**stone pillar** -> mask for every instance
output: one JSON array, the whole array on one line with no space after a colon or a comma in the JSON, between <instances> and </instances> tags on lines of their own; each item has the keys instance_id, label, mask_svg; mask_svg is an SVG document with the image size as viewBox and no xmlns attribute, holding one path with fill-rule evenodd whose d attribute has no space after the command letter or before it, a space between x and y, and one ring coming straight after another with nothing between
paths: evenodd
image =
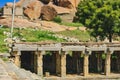
<instances>
[{"instance_id":1,"label":"stone pillar","mask_svg":"<svg viewBox=\"0 0 120 80\"><path fill-rule=\"evenodd\" d=\"M60 69L61 66L60 55L59 53L56 53L56 74L59 76L61 70Z\"/></svg>"},{"instance_id":2,"label":"stone pillar","mask_svg":"<svg viewBox=\"0 0 120 80\"><path fill-rule=\"evenodd\" d=\"M19 51L15 51L14 53L15 55L14 62L16 66L21 67L21 63L20 58L21 52Z\"/></svg>"},{"instance_id":3,"label":"stone pillar","mask_svg":"<svg viewBox=\"0 0 120 80\"><path fill-rule=\"evenodd\" d=\"M61 77L65 77L66 75L66 56L65 52L61 54Z\"/></svg>"},{"instance_id":4,"label":"stone pillar","mask_svg":"<svg viewBox=\"0 0 120 80\"><path fill-rule=\"evenodd\" d=\"M43 77L43 57L42 52L37 52L37 73L39 76Z\"/></svg>"},{"instance_id":5,"label":"stone pillar","mask_svg":"<svg viewBox=\"0 0 120 80\"><path fill-rule=\"evenodd\" d=\"M111 58L111 54L109 53L106 54L105 67L105 72L106 76L110 75L110 71L111 72L110 70L111 66L110 68L111 64L111 60L110 60Z\"/></svg>"},{"instance_id":6,"label":"stone pillar","mask_svg":"<svg viewBox=\"0 0 120 80\"><path fill-rule=\"evenodd\" d=\"M87 54L85 54L84 57L84 66L83 64L84 68L83 66L83 72L84 76L88 76L89 70L89 63L88 59L89 55Z\"/></svg>"}]
</instances>

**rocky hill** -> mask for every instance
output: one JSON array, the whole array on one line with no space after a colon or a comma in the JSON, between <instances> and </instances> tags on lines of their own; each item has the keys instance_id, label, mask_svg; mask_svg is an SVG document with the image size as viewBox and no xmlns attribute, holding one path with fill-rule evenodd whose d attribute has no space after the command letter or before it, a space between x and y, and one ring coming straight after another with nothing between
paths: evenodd
<instances>
[{"instance_id":1,"label":"rocky hill","mask_svg":"<svg viewBox=\"0 0 120 80\"><path fill-rule=\"evenodd\" d=\"M27 27L38 29L43 29L52 31L56 32L61 31L68 30L68 27L63 25L60 25L56 23L52 22L48 22L46 21L50 21L57 16L59 16L62 20L64 22L72 22L75 15L76 9L77 6L80 1L81 0L19 0L19 1L15 3L15 14L14 27L29 28ZM0 24L9 27L11 26L12 18L13 3L8 2L3 8L3 14L1 18L0 16Z\"/></svg>"},{"instance_id":2,"label":"rocky hill","mask_svg":"<svg viewBox=\"0 0 120 80\"><path fill-rule=\"evenodd\" d=\"M63 31L67 29L69 27L62 25L60 25L56 23L47 21L33 21L35 22L31 21L27 20L28 19L23 19L15 18L14 23L14 27L17 28L29 28L40 29L47 30L55 32ZM11 18L1 18L0 20L0 24L5 25L7 27L11 27L12 23L11 24L12 20Z\"/></svg>"},{"instance_id":3,"label":"rocky hill","mask_svg":"<svg viewBox=\"0 0 120 80\"><path fill-rule=\"evenodd\" d=\"M24 18L26 17L31 20L35 20L40 19L47 20L47 21L51 20L57 16L59 15L62 19L63 21L65 20L69 22L73 22L72 21L75 15L76 9L77 6L80 1L81 0L21 0L15 3L15 16L17 17ZM13 3L9 3L10 2L6 3L6 4L3 9L3 16L7 16L7 17L12 15L13 5ZM65 16L64 15L66 16L70 15L70 16L64 19L65 18L61 16Z\"/></svg>"}]
</instances>

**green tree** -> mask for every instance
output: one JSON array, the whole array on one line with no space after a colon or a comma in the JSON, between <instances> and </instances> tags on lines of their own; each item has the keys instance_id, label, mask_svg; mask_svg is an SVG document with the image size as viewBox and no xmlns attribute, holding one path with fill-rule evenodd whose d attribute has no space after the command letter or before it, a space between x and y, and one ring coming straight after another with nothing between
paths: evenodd
<instances>
[{"instance_id":1,"label":"green tree","mask_svg":"<svg viewBox=\"0 0 120 80\"><path fill-rule=\"evenodd\" d=\"M112 42L112 39L113 35L116 35L120 36L120 0L83 0L78 6L78 8L76 14L76 21L81 23L85 25L87 28L91 29L92 32L91 33L92 36L97 37L99 36L101 40L105 40L104 39L106 36L109 40L109 42Z\"/></svg>"}]
</instances>

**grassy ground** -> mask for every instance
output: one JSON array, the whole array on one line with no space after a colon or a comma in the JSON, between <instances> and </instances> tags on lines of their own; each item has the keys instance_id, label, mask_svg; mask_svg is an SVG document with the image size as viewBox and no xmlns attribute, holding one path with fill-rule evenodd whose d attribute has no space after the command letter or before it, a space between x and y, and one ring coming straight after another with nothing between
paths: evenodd
<instances>
[{"instance_id":1,"label":"grassy ground","mask_svg":"<svg viewBox=\"0 0 120 80\"><path fill-rule=\"evenodd\" d=\"M15 36L26 39L27 42L36 42L43 41L47 40L57 42L62 42L63 40L59 38L52 36L55 34L52 32L40 30L30 29L23 29L19 30L21 29L16 29L14 32L14 36Z\"/></svg>"},{"instance_id":2,"label":"grassy ground","mask_svg":"<svg viewBox=\"0 0 120 80\"><path fill-rule=\"evenodd\" d=\"M66 31L55 33L47 31L40 30L30 29L29 28L25 29L14 28L13 35L13 36L18 38L22 40L24 39L24 41L29 42L36 42L45 41L60 42L65 42L63 39L53 36L55 34L63 34L61 35L72 37L77 38L81 41L88 41L90 37L89 33L87 32L83 32L79 30L70 31ZM3 31L10 32L10 28L0 28L0 39L1 37L0 41L0 45L1 49L0 47L0 52L4 52L8 51L8 47L6 47L4 40L4 39L8 37L2 33L5 32Z\"/></svg>"},{"instance_id":3,"label":"grassy ground","mask_svg":"<svg viewBox=\"0 0 120 80\"><path fill-rule=\"evenodd\" d=\"M29 42L34 42L47 41L62 42L65 40L52 36L55 34L52 32L40 30L28 29L29 28L25 29L14 28L13 38L14 37L16 37L23 40L24 38L24 41ZM8 47L6 46L6 42L4 42L4 38L5 39L8 37L2 33L5 32L3 31L10 32L10 28L0 28L0 52L7 52L8 51Z\"/></svg>"},{"instance_id":4,"label":"grassy ground","mask_svg":"<svg viewBox=\"0 0 120 80\"><path fill-rule=\"evenodd\" d=\"M84 25L80 23L76 23L70 22L72 23L61 22L63 23L59 23L60 25L71 26L76 27L80 27Z\"/></svg>"},{"instance_id":5,"label":"grassy ground","mask_svg":"<svg viewBox=\"0 0 120 80\"><path fill-rule=\"evenodd\" d=\"M56 33L58 34L62 34L62 35L71 37L76 38L83 42L89 41L90 37L91 39L89 32L86 31L86 32L78 30L75 30L71 31L64 31Z\"/></svg>"},{"instance_id":6,"label":"grassy ground","mask_svg":"<svg viewBox=\"0 0 120 80\"><path fill-rule=\"evenodd\" d=\"M7 36L6 36L2 33L5 31L9 31L9 29L7 28L0 28L0 52L7 52L8 50L8 46L7 48L5 43L4 40Z\"/></svg>"}]
</instances>

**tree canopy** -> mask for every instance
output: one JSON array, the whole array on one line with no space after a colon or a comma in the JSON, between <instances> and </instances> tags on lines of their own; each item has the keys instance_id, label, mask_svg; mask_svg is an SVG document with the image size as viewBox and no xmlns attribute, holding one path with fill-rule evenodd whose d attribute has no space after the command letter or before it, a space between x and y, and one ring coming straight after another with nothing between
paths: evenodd
<instances>
[{"instance_id":1,"label":"tree canopy","mask_svg":"<svg viewBox=\"0 0 120 80\"><path fill-rule=\"evenodd\" d=\"M101 40L104 40L105 37L107 37L111 43L112 41L112 37L115 35L120 36L120 0L83 0L78 6L78 8L76 14L76 21L81 23L85 25L88 28L92 30L91 35L95 37L98 37L99 36Z\"/></svg>"}]
</instances>

